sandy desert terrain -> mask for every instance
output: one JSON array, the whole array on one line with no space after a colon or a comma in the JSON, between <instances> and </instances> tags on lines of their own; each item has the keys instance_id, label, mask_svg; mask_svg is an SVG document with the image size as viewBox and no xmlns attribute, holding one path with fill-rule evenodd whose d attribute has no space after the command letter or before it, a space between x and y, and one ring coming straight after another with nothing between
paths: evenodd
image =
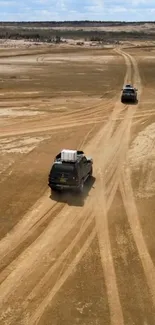
<instances>
[{"instance_id":1,"label":"sandy desert terrain","mask_svg":"<svg viewBox=\"0 0 155 325\"><path fill-rule=\"evenodd\" d=\"M155 79L155 48L138 48L126 49L118 46L113 49L94 49L74 48L64 49L60 48L28 49L24 53L19 49L4 49L0 55L0 213L0 325L6 325L134 325L155 325L155 203L154 199L155 187ZM51 195L48 185L48 174L54 157L63 148L80 148L93 157L94 163L93 181L86 184L83 200L74 195L63 195L60 200ZM120 102L120 94L123 83L132 82L138 89L138 105L125 105Z\"/></svg>"}]
</instances>

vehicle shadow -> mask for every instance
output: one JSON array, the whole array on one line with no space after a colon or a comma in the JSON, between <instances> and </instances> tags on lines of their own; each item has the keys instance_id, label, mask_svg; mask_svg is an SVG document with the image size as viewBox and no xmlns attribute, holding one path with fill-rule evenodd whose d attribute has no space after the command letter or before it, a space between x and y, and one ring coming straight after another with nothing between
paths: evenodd
<instances>
[{"instance_id":1,"label":"vehicle shadow","mask_svg":"<svg viewBox=\"0 0 155 325\"><path fill-rule=\"evenodd\" d=\"M89 196L89 193L95 182L96 178L92 176L88 178L84 185L83 193L78 193L70 190L60 191L55 191L57 192L51 191L51 193L50 198L55 201L68 204L70 206L84 206L85 199Z\"/></svg>"}]
</instances>

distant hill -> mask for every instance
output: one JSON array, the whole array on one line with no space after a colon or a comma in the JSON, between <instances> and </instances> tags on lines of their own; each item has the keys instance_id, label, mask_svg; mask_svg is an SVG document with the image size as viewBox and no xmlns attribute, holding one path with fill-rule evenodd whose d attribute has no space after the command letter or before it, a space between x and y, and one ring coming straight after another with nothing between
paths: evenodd
<instances>
[{"instance_id":1,"label":"distant hill","mask_svg":"<svg viewBox=\"0 0 155 325\"><path fill-rule=\"evenodd\" d=\"M39 21L15 22L0 22L0 26L20 26L25 27L23 26L40 27L73 27L71 26L76 27L82 26L85 27L110 27L125 26L134 26L134 25L138 26L142 26L146 24L150 24L148 25L154 24L155 26L155 21L144 21L138 22L114 21L93 21L85 20L81 20L79 21Z\"/></svg>"},{"instance_id":2,"label":"distant hill","mask_svg":"<svg viewBox=\"0 0 155 325\"><path fill-rule=\"evenodd\" d=\"M13 39L17 40L21 39L34 41L49 42L54 42L58 43L64 40L71 39L85 41L112 42L121 41L125 41L138 39L143 40L150 40L154 41L155 37L155 22L143 22L131 22L119 21L115 22L111 21L90 21L87 20L83 21L57 21L31 22L0 22L0 39Z\"/></svg>"}]
</instances>

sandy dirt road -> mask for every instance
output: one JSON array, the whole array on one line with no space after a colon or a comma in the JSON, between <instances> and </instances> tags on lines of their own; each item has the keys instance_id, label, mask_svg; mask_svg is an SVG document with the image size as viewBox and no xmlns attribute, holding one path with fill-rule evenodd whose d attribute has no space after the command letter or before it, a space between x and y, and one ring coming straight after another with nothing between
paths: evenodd
<instances>
[{"instance_id":1,"label":"sandy dirt road","mask_svg":"<svg viewBox=\"0 0 155 325\"><path fill-rule=\"evenodd\" d=\"M140 103L143 98L143 85L137 60L123 49L117 48L114 53L123 58L126 72L122 83L133 82L138 89L139 101L137 105L124 105L120 103L120 94L119 90L116 96L107 100L101 99L98 104L90 105L88 102L82 112L78 107L74 112L70 111L51 118L51 127L47 122L47 116L35 130L35 122L23 122L19 129L11 125L6 126L0 134L1 138L15 136L27 133L46 132L53 130L90 123L90 127L81 139L80 145L94 160L94 181L84 199L84 203L80 205L76 196L72 205L68 204L70 197L66 194L61 202L55 200L53 196L49 197L49 193L47 189L36 203L21 217L19 222L0 241L1 272L0 277L0 324L94 324L129 325L138 324L153 325L155 321L155 276L154 261L146 237L140 215L141 209L141 202L137 201L130 163L130 153L131 143L136 136L136 130L147 114L146 107L141 110ZM107 106L103 115L103 105ZM143 178L141 170L138 177ZM92 134L97 126L98 130ZM103 118L103 123L99 122Z\"/></svg>"}]
</instances>

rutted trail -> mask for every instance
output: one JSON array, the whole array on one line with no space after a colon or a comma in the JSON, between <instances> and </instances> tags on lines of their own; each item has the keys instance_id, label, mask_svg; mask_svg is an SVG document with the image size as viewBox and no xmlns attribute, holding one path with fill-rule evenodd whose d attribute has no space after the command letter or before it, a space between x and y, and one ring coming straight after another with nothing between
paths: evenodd
<instances>
[{"instance_id":1,"label":"rutted trail","mask_svg":"<svg viewBox=\"0 0 155 325\"><path fill-rule=\"evenodd\" d=\"M107 293L110 311L111 323L113 325L124 324L124 319L118 292L116 276L114 267L112 254L111 249L111 245L109 236L108 221L108 211L112 203L116 193L118 187L120 175L120 171L124 161L126 152L126 129L129 133L129 123L131 126L131 121L136 109L135 107L132 113L128 107L127 111L124 115L124 119L117 128L115 132L111 138L112 132L109 132L109 136L105 137L105 143L101 147L103 151L101 158L99 162L100 166L98 170L98 186L100 194L96 196L96 200L97 204L95 205L96 215L96 225L99 244L102 264L105 282L107 287ZM127 71L124 82L125 83L131 78L132 74L132 67L130 61L126 55L121 53L125 59L125 62L127 66ZM110 175L113 174L110 190L109 192L108 187L106 181L106 171L108 176L112 176ZM120 133L120 138L116 135ZM112 161L112 164L109 163Z\"/></svg>"},{"instance_id":2,"label":"rutted trail","mask_svg":"<svg viewBox=\"0 0 155 325\"><path fill-rule=\"evenodd\" d=\"M33 234L33 242L35 238L34 235L36 229L37 235L36 239L39 236L38 231L39 226L42 226L50 217L50 222L53 216L57 215L64 208L65 204L63 203L56 202L52 200L48 197L49 192L47 191L35 204L31 209L31 211L26 213L26 214L22 219L12 230L12 231L0 241L0 248L1 268L3 269L6 264L13 259L14 256L23 245L24 247L24 242L29 239ZM0 282L3 281L6 276L11 272L12 268L12 264L11 263L7 271L5 270L0 276ZM79 148L82 148L85 144L89 135L94 129L95 125L93 126L82 141ZM14 269L14 267L14 260L13 265Z\"/></svg>"},{"instance_id":3,"label":"rutted trail","mask_svg":"<svg viewBox=\"0 0 155 325\"><path fill-rule=\"evenodd\" d=\"M127 160L125 160L125 163L121 173L120 184L119 184L122 195L123 200L126 211L130 225L134 238L142 263L148 284L152 297L155 307L155 268L152 261L147 248L146 243L145 243L139 218L133 191L131 181L131 175L130 168L129 168ZM142 92L142 88L141 81L137 64L135 60L131 55L127 54L126 54L129 59L131 60L134 67L135 72L134 81L138 85L139 91L139 96L140 98ZM130 138L130 133L129 136L127 144L129 148Z\"/></svg>"},{"instance_id":4,"label":"rutted trail","mask_svg":"<svg viewBox=\"0 0 155 325\"><path fill-rule=\"evenodd\" d=\"M96 233L95 229L94 229L87 238L83 247L81 251L79 251L74 259L67 269L56 283L52 290L51 291L43 301L39 307L39 308L36 313L34 313L33 317L29 320L31 325L33 325L37 324L44 312L46 308L52 300L56 294L61 288L73 270L80 261L83 256L86 252L90 246L92 242L95 237Z\"/></svg>"},{"instance_id":5,"label":"rutted trail","mask_svg":"<svg viewBox=\"0 0 155 325\"><path fill-rule=\"evenodd\" d=\"M104 146L105 143L111 139L111 134L112 136L114 125L115 127L115 121L113 124L113 119L109 120L108 128L106 127L104 131L102 130L101 134L98 134L98 137L95 138L93 142L93 147L92 150L96 150L99 151L99 148ZM54 296L54 292L56 285L55 285L48 297L43 300L43 301L32 318L32 319L29 320L30 324L35 324L35 322L39 320L42 314L42 313L47 307L50 302L51 305L51 302ZM120 303L117 303L118 298L117 287L115 280L113 284L112 283L113 291L112 289L113 300L115 300L115 305L113 305L111 301L111 307L115 306L115 308L116 314L113 310L112 313L112 319L114 320L117 312L117 320L119 316L119 320L120 324L123 324L122 317L122 315ZM90 201L89 197L85 204L86 210L88 210L91 203L91 205L93 209L94 210L93 215L99 212L96 206L97 201L97 197L100 197L102 200L101 194L99 194L100 188L97 188ZM70 266L66 272L62 275L59 281L61 284L61 286L64 282L64 278L66 281L75 266L74 262L72 267ZM126 127L126 123L121 123L122 124L121 126L116 133L118 133L118 136L122 135L123 132ZM78 256L82 256L79 258L81 259L85 251L85 244L81 249ZM101 163L102 156L98 158L98 164L96 168L98 169ZM105 236L105 232L107 231L107 227L101 229L105 231L102 234L103 239ZM101 256L105 259L107 255L108 254L104 251ZM116 142L117 136L115 133L112 139ZM88 225L92 222L92 218L91 215L88 221ZM110 154L107 160L107 165L111 159L111 154ZM104 276L106 277L107 283L108 283L109 278L105 272ZM112 268L112 260L110 260L110 264L108 264L108 267ZM116 112L112 115L115 116L115 114L120 114L120 113L119 109L117 112ZM115 193L113 193L113 197L111 200L112 201L114 197ZM109 246L109 243L106 247L107 250ZM100 141L99 140L99 135L101 136ZM96 149L93 149L93 148L97 145ZM97 181L96 187L98 187L98 183ZM114 289L116 290L116 294L114 293ZM92 236L92 241L94 237L95 236ZM61 288L60 284L59 283L59 288ZM119 146L119 140L117 143L118 143ZM96 231L99 228L97 227ZM91 142L90 147L92 144ZM101 202L98 203L101 204ZM110 297L112 297L111 294ZM102 203L103 205L103 200ZM109 294L111 293L110 291ZM112 323L115 324L114 322ZM109 198L110 199L110 195Z\"/></svg>"},{"instance_id":6,"label":"rutted trail","mask_svg":"<svg viewBox=\"0 0 155 325\"><path fill-rule=\"evenodd\" d=\"M124 317L117 284L117 277L113 259L109 233L108 214L116 194L117 189L120 188L125 209L143 266L154 303L155 303L155 288L154 267L147 250L143 237L139 221L131 184L130 175L125 168L127 153L130 141L130 134L133 118L138 107L138 104L131 107L121 104L119 96L116 102L112 113L106 123L87 146L85 144L86 138L81 145L85 145L84 151L89 155L93 156L95 162L94 167L94 176L96 177L95 188L92 188L87 198L86 198L84 207L69 207L65 204L52 202L47 198L47 194L39 200L33 210L25 215L19 224L0 243L0 259L7 259L7 266L1 274L0 299L0 320L2 324L12 325L19 324L23 314L22 324L27 325L36 325L39 321L49 305L51 306L53 299L67 280L88 249L97 235L103 272L103 278L105 282L107 290L107 297L109 305L111 325L125 325ZM133 80L139 89L140 96L142 92L141 80L136 62L132 56L121 50L116 51L125 58L126 72L124 83ZM12 262L11 257L13 251L17 249L20 244L31 236L42 222L52 214L52 210L56 215L56 218L50 220L47 227L42 232L25 250L21 252L17 258ZM78 247L78 252L74 252L74 247ZM55 276L58 269L60 276ZM45 290L49 282L49 287L47 291ZM52 282L53 275L56 281ZM77 112L78 117L81 112Z\"/></svg>"},{"instance_id":7,"label":"rutted trail","mask_svg":"<svg viewBox=\"0 0 155 325\"><path fill-rule=\"evenodd\" d=\"M11 288L15 287L15 281L17 284L17 286L23 286L24 277L22 280L22 276L28 278L28 269L31 270L30 263L31 260L31 266L34 265L37 269L37 253L40 260L41 258L41 252L40 247L44 248L43 249L43 255L45 252L46 241L48 245L48 250L49 252L56 247L58 243L57 240L61 241L65 235L64 230L63 231L63 236L61 236L61 229L63 224L65 223L66 235L72 225L71 220L72 218L74 225L78 223L79 218L82 218L89 210L93 208L93 203L92 197L87 199L85 206L82 210L79 208L72 208L64 207L62 213L60 213L54 221L53 221L39 238L36 243L30 246L30 251L29 249L24 253L17 259L16 263L13 263L13 270L11 264L8 268L8 272L12 271L10 275L3 283L0 288L0 296L2 300L7 302L7 295L6 297L7 292L6 287L8 288L8 299L9 297L9 293ZM107 130L107 126L104 131L100 132L94 140L93 146L97 145L100 146L101 140L105 142L105 139L108 139L113 131L114 123L110 118L108 128ZM13 239L5 237L7 241L2 241L3 245L7 244L6 248L6 252L8 252L8 247L10 241L11 243ZM59 238L54 237L54 232L57 237L57 233L59 233ZM19 223L18 233L20 233L20 225ZM25 229L25 224L22 224L23 230ZM21 277L22 283L20 283L19 278ZM25 274L25 267L28 268ZM16 237L16 232L12 235ZM38 253L37 252L37 247L39 248ZM120 110L116 113L119 114ZM65 209L67 214L65 215ZM62 219L62 222L58 221ZM118 134L119 137L120 130ZM13 248L10 246L11 250ZM38 241L42 241L42 243ZM23 264L23 268L21 268ZM41 211L41 205L40 208ZM4 245L3 248L4 251Z\"/></svg>"},{"instance_id":8,"label":"rutted trail","mask_svg":"<svg viewBox=\"0 0 155 325\"><path fill-rule=\"evenodd\" d=\"M17 259L13 265L7 268L4 272L9 272L10 274L3 282L0 288L1 303L3 300L3 304L7 306L9 301L13 298L11 291L10 292L11 288L15 290L15 281L17 288L22 289L26 279L28 280L28 275L31 269L34 269L33 273L38 270L37 261L41 260L41 254L40 247L42 247L43 254L48 253L62 241L64 237L80 220L86 214L91 211L90 206L93 210L92 200L92 196L86 200L84 209L64 207L57 217L48 227L36 241L22 254ZM119 98L112 113L109 119L108 123L101 130L87 147L85 150L93 156L98 155L99 149L101 147L110 139L115 127L117 117L119 117L120 113L124 112L125 107L119 103ZM16 232L13 232L13 236L3 241L2 242L1 251L3 255L5 254L4 249L8 253L8 247L11 243L14 236L16 239ZM120 124L122 125L118 131L118 136L122 137L127 120L124 123L124 121ZM40 216L48 210L46 206L46 197L43 204L43 208L46 207L46 211L42 210L42 207L40 207ZM29 221L32 217L26 217L25 221L29 226ZM20 223L16 228L18 233L20 233ZM111 161L112 152L108 159L107 164ZM59 239L53 236L55 232L55 234L59 233ZM65 232L61 228L65 221ZM24 231L26 225L21 223ZM16 312L14 309L13 315L12 313L10 314L15 316ZM17 238L15 243L19 243L19 239ZM17 289L17 298L20 291ZM102 155L99 160L101 165ZM74 224L70 223L72 218L73 223ZM25 272L25 267L27 268L27 272ZM38 253L37 252L37 247L39 248ZM21 278L21 282L19 281L19 277ZM116 137L117 131L114 138L118 138ZM52 236L51 231L54 232ZM20 295L19 297L19 304L20 302ZM81 249L81 255L83 250ZM94 190L98 191L97 188ZM66 218L65 215L65 210L66 212ZM32 277L31 272L30 275ZM28 231L29 234L29 228Z\"/></svg>"},{"instance_id":9,"label":"rutted trail","mask_svg":"<svg viewBox=\"0 0 155 325\"><path fill-rule=\"evenodd\" d=\"M121 172L120 184L119 185L123 200L126 211L130 225L138 251L140 257L142 262L143 267L148 284L150 290L154 305L155 307L155 268L152 260L150 256L145 242L144 239L137 209L131 182L131 174L130 169L128 165L127 158ZM141 95L142 91L142 86L137 64L133 57L131 57L128 53L128 56L132 62L135 70L135 79L139 87L139 96ZM130 138L130 134L127 142L128 148L129 146Z\"/></svg>"},{"instance_id":10,"label":"rutted trail","mask_svg":"<svg viewBox=\"0 0 155 325\"><path fill-rule=\"evenodd\" d=\"M123 200L127 214L130 225L138 251L143 267L148 285L151 293L152 299L155 307L155 268L150 256L145 242L144 239L137 209L135 201L132 187L131 182L131 177L130 172L127 166L125 166L125 167L121 174L121 180L119 185L122 194Z\"/></svg>"}]
</instances>

